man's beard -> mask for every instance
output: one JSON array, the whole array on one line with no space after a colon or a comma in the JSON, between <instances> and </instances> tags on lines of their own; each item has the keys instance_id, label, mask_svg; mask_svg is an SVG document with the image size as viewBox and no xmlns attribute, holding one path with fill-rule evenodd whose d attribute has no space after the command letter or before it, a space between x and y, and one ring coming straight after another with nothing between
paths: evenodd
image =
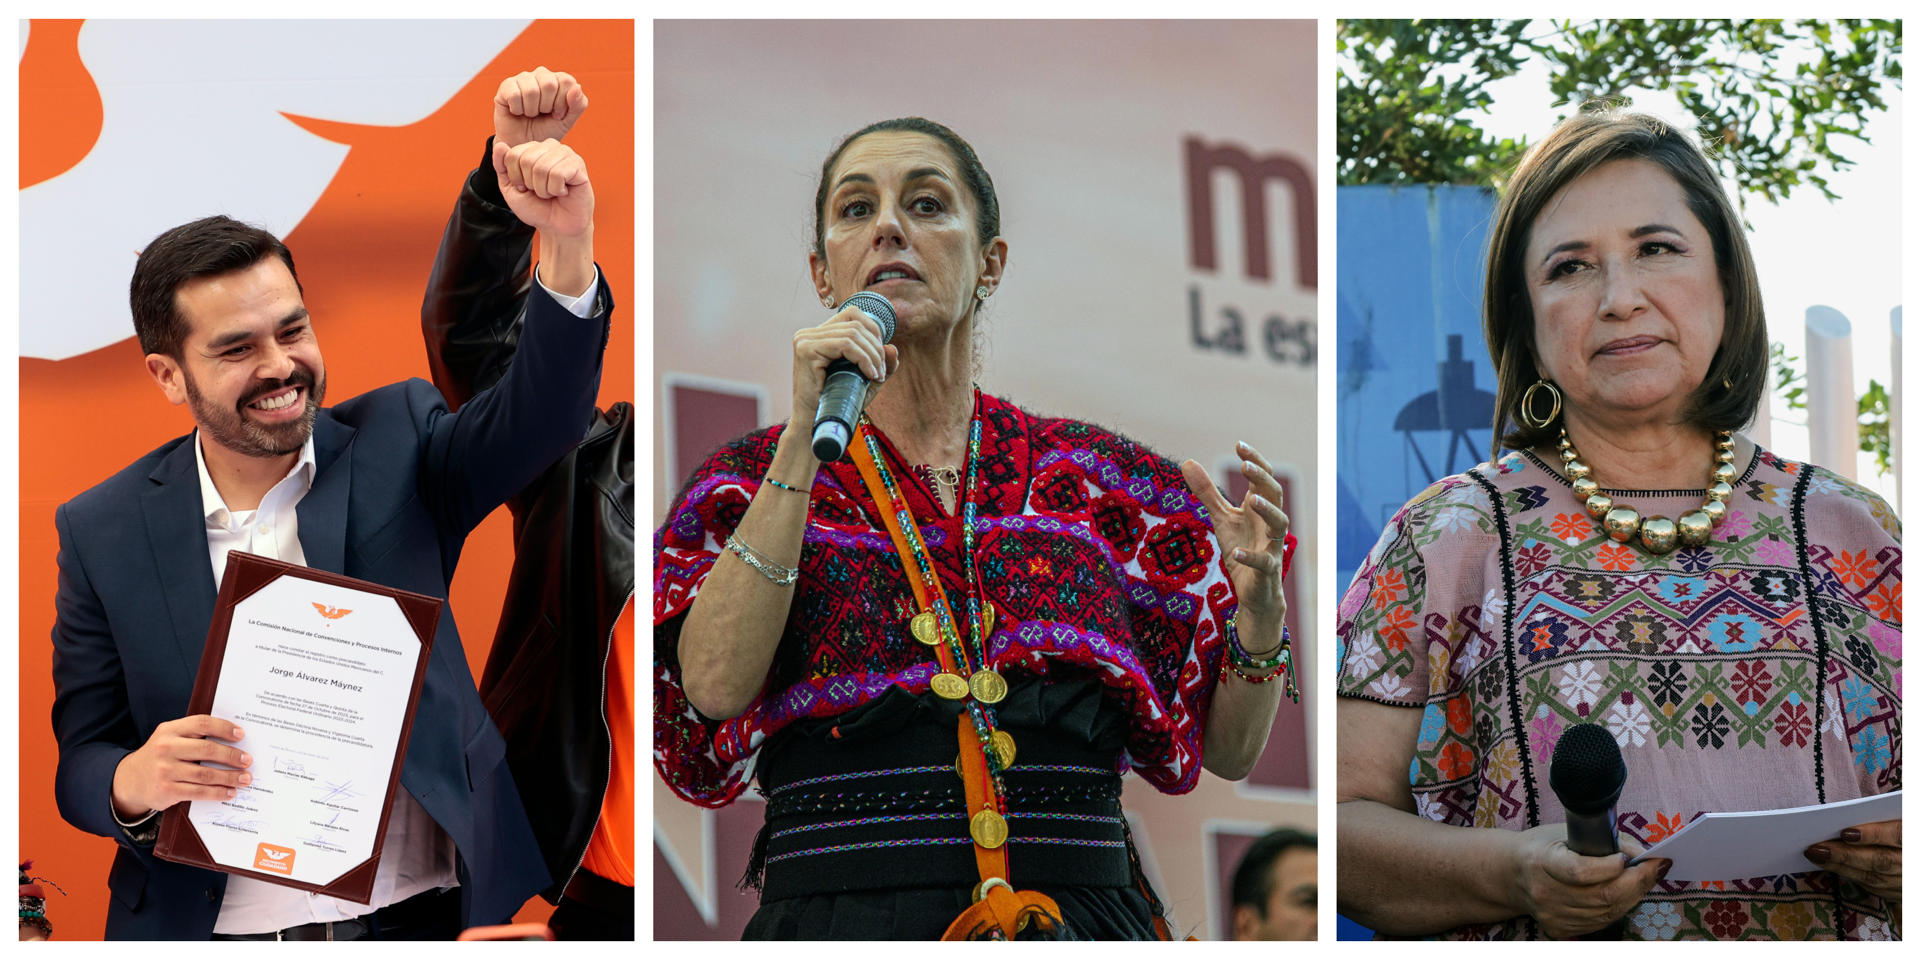
<instances>
[{"instance_id":1,"label":"man's beard","mask_svg":"<svg viewBox=\"0 0 1920 960\"><path fill-rule=\"evenodd\" d=\"M324 372L317 378L304 366L296 365L294 372L288 378L261 382L238 402L234 409L222 409L212 404L199 392L192 376L182 368L191 409L200 428L223 447L246 456L270 458L298 452L310 437L325 390ZM243 408L263 396L289 387L304 387L304 409L300 419L280 424L263 424L248 417Z\"/></svg>"}]
</instances>

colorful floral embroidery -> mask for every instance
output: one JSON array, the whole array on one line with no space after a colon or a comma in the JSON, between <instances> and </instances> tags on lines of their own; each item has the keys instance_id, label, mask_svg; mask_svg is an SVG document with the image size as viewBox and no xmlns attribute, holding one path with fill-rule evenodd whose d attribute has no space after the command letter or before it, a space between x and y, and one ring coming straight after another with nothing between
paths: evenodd
<instances>
[{"instance_id":1,"label":"colorful floral embroidery","mask_svg":"<svg viewBox=\"0 0 1920 960\"><path fill-rule=\"evenodd\" d=\"M1840 551L1827 563L1841 581L1857 590L1863 588L1874 578L1876 569L1867 549L1863 549L1855 553Z\"/></svg>"},{"instance_id":2,"label":"colorful floral embroidery","mask_svg":"<svg viewBox=\"0 0 1920 960\"><path fill-rule=\"evenodd\" d=\"M1600 547L1595 558L1602 568L1612 571L1622 571L1631 569L1636 564L1636 555L1634 549L1622 544L1610 542Z\"/></svg>"},{"instance_id":3,"label":"colorful floral embroidery","mask_svg":"<svg viewBox=\"0 0 1920 960\"><path fill-rule=\"evenodd\" d=\"M1545 780L1553 750L1571 723L1598 722L1619 742L1630 772L1618 813L1621 833L1650 846L1732 796L1754 795L1753 807L1796 806L1900 789L1900 521L1880 499L1844 479L1763 453L1736 486L1729 521L1717 530L1712 546L1657 557L1598 536L1563 480L1520 453L1435 484L1395 515L1353 580L1338 623L1340 694L1425 710L1409 773L1413 809L1440 823L1519 830L1565 817ZM1695 884L1661 884L1631 915L1627 935L1644 939L1886 937L1887 904L1821 872ZM1524 920L1453 931L1451 937L1525 938L1533 926ZM1644 494L1643 512L1669 512L1699 492Z\"/></svg>"},{"instance_id":4,"label":"colorful floral embroidery","mask_svg":"<svg viewBox=\"0 0 1920 960\"><path fill-rule=\"evenodd\" d=\"M1597 529L1588 515L1583 512L1559 513L1550 524L1555 536L1568 543L1575 544L1583 542L1597 533Z\"/></svg>"},{"instance_id":5,"label":"colorful floral embroidery","mask_svg":"<svg viewBox=\"0 0 1920 960\"><path fill-rule=\"evenodd\" d=\"M1674 939L1683 920L1679 907L1671 901L1647 901L1640 904L1632 915L1630 925L1641 939L1651 940Z\"/></svg>"}]
</instances>

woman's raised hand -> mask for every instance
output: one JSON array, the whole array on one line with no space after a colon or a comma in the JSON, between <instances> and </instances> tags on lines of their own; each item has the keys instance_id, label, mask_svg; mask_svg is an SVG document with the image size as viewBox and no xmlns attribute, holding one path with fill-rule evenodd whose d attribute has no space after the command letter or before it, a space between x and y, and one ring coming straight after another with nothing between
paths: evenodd
<instances>
[{"instance_id":1,"label":"woman's raised hand","mask_svg":"<svg viewBox=\"0 0 1920 960\"><path fill-rule=\"evenodd\" d=\"M1217 538L1230 563L1228 567L1239 605L1242 647L1255 654L1277 650L1286 612L1286 602L1282 584L1285 539L1290 524L1279 504L1285 497L1268 461L1254 448L1243 442L1236 446L1242 460L1241 469L1249 484L1249 493L1240 506L1227 503L1203 466L1191 459L1182 464L1182 474L1190 490L1208 511Z\"/></svg>"},{"instance_id":2,"label":"woman's raised hand","mask_svg":"<svg viewBox=\"0 0 1920 960\"><path fill-rule=\"evenodd\" d=\"M1538 922L1543 933L1554 939L1567 939L1600 930L1632 910L1672 864L1670 860L1654 859L1628 868L1626 860L1644 851L1630 839L1622 838L1622 855L1589 858L1575 853L1566 846L1566 825L1555 822L1521 832L1514 876L1518 901Z\"/></svg>"},{"instance_id":3,"label":"woman's raised hand","mask_svg":"<svg viewBox=\"0 0 1920 960\"><path fill-rule=\"evenodd\" d=\"M793 424L810 427L816 410L828 367L834 361L843 358L853 362L870 382L880 383L898 367L898 347L882 342L880 324L856 307L845 307L819 325L800 329L794 333L793 390Z\"/></svg>"}]
</instances>

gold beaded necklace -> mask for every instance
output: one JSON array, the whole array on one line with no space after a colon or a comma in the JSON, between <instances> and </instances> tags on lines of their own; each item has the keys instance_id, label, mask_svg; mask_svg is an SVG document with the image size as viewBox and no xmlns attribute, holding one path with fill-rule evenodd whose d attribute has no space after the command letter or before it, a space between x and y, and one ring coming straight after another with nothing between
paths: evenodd
<instances>
[{"instance_id":1,"label":"gold beaded necklace","mask_svg":"<svg viewBox=\"0 0 1920 960\"><path fill-rule=\"evenodd\" d=\"M1677 521L1660 514L1643 519L1635 508L1615 504L1592 476L1592 468L1581 460L1563 426L1558 443L1563 469L1576 496L1581 497L1590 516L1600 520L1608 537L1617 542L1626 543L1636 539L1650 553L1663 556L1680 546L1697 547L1707 544L1712 531L1724 521L1727 514L1726 501L1732 494L1731 482L1737 474L1733 462L1735 445L1730 431L1716 431L1716 453L1705 501L1700 508L1682 515Z\"/></svg>"}]
</instances>

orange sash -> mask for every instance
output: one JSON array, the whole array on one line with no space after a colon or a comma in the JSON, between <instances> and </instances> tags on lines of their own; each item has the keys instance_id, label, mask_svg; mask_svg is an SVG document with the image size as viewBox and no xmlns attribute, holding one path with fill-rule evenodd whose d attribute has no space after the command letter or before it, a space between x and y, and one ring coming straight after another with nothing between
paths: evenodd
<instances>
[{"instance_id":1,"label":"orange sash","mask_svg":"<svg viewBox=\"0 0 1920 960\"><path fill-rule=\"evenodd\" d=\"M1039 923L1041 931L1051 930L1060 913L1053 899L1033 891L1016 891L1009 882L1009 860L1005 841L989 849L976 836L973 848L981 882L975 887L974 902L947 929L942 940L1010 939L1033 923ZM869 426L863 417L847 450L873 497L904 568L919 611L961 629L937 572L922 579L911 543L925 543L905 502L895 503L868 446ZM964 784L969 824L984 811L1000 817L1001 803L983 748L966 709L958 715L959 768ZM987 664L971 665L956 661L954 650L944 639L934 647L942 672L966 678Z\"/></svg>"}]
</instances>

